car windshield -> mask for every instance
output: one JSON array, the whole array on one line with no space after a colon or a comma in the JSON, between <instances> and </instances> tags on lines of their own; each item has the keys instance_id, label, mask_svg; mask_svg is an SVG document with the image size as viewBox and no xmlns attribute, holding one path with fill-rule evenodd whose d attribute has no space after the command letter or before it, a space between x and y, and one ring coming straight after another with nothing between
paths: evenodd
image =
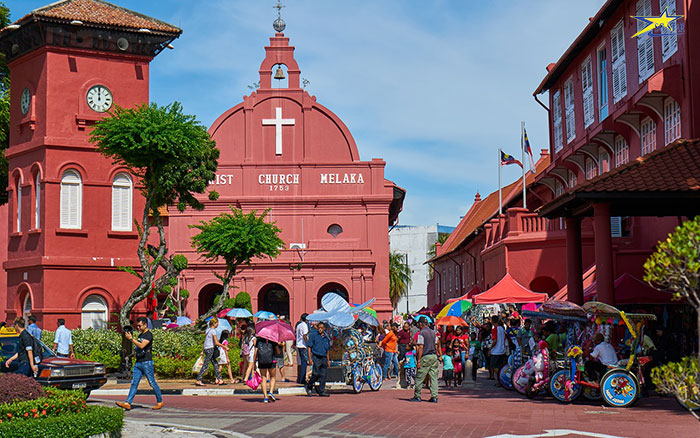
<instances>
[{"instance_id":1,"label":"car windshield","mask_svg":"<svg viewBox=\"0 0 700 438\"><path fill-rule=\"evenodd\" d=\"M0 356L6 359L18 352L19 337L8 337L6 338L0 338ZM47 346L40 342L42 346L42 352L41 357L44 358L56 356Z\"/></svg>"}]
</instances>

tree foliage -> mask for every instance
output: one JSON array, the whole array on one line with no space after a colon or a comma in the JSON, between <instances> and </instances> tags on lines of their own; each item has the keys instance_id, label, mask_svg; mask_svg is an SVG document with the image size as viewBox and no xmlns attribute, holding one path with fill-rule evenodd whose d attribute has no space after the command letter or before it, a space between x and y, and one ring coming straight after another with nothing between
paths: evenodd
<instances>
[{"instance_id":1,"label":"tree foliage","mask_svg":"<svg viewBox=\"0 0 700 438\"><path fill-rule=\"evenodd\" d=\"M411 270L406 261L404 254L392 250L389 255L389 277L390 281L389 290L389 294L392 305L395 309L399 299L407 294L408 290L412 283Z\"/></svg>"},{"instance_id":2,"label":"tree foliage","mask_svg":"<svg viewBox=\"0 0 700 438\"><path fill-rule=\"evenodd\" d=\"M265 220L269 210L264 211L258 216L255 210L245 214L239 209L231 207L231 213L222 213L209 221L202 221L198 224L190 225L190 228L198 229L199 233L192 238L192 246L205 261L214 263L222 260L225 265L225 270L223 275L216 274L223 284L222 298L208 312L199 318L203 320L224 308L224 301L230 298L229 293L230 284L239 267L243 265L250 265L251 259L267 256L273 258L280 254L280 249L285 245L279 236L280 230L274 223L270 223Z\"/></svg>"},{"instance_id":3,"label":"tree foliage","mask_svg":"<svg viewBox=\"0 0 700 438\"><path fill-rule=\"evenodd\" d=\"M674 395L680 403L691 411L696 418L700 419L694 411L700 409L700 363L698 358L690 357L685 357L679 362L673 362L654 368L651 372L652 381L656 388L657 392Z\"/></svg>"},{"instance_id":4,"label":"tree foliage","mask_svg":"<svg viewBox=\"0 0 700 438\"><path fill-rule=\"evenodd\" d=\"M176 205L181 212L188 207L201 210L204 206L195 196L205 192L209 183L215 175L219 153L204 127L193 116L184 114L181 105L176 102L162 107L152 103L129 109L116 107L109 116L97 122L91 133L91 140L102 154L113 159L115 163L125 167L140 180L136 184L146 200L141 220L137 225L140 236L137 252L140 263L140 271L124 269L140 278L141 282L124 304L120 312L120 324L128 325L130 312L136 304L146 298L153 288L160 290L187 267L187 258L169 255L160 209L168 205ZM158 246L148 244L152 228L156 228L158 235ZM158 277L159 268L165 271Z\"/></svg>"},{"instance_id":5,"label":"tree foliage","mask_svg":"<svg viewBox=\"0 0 700 438\"><path fill-rule=\"evenodd\" d=\"M247 292L242 291L235 295L234 307L239 308L244 308L253 313L251 298Z\"/></svg>"},{"instance_id":6,"label":"tree foliage","mask_svg":"<svg viewBox=\"0 0 700 438\"><path fill-rule=\"evenodd\" d=\"M655 251L644 264L645 274L644 280L660 289L672 292L675 299L685 299L696 309L698 325L700 329L700 215L685 222L674 230L665 241L659 243ZM700 356L700 347L698 352Z\"/></svg>"},{"instance_id":7,"label":"tree foliage","mask_svg":"<svg viewBox=\"0 0 700 438\"><path fill-rule=\"evenodd\" d=\"M9 145L10 100L10 76L4 54L0 53L0 205L5 204L7 200L8 168L8 162L5 156L5 151ZM3 2L0 2L0 28L3 28L10 23L10 12Z\"/></svg>"}]
</instances>

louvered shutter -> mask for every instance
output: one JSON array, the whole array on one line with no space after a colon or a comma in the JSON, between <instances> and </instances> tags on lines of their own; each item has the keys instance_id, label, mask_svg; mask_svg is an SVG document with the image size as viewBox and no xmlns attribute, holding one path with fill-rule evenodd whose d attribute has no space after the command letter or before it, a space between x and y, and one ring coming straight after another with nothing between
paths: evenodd
<instances>
[{"instance_id":1,"label":"louvered shutter","mask_svg":"<svg viewBox=\"0 0 700 438\"><path fill-rule=\"evenodd\" d=\"M613 90L613 100L614 104L627 94L626 73L625 52L624 39L624 32L623 21L621 20L613 29L611 32L611 44L612 66Z\"/></svg>"},{"instance_id":2,"label":"louvered shutter","mask_svg":"<svg viewBox=\"0 0 700 438\"><path fill-rule=\"evenodd\" d=\"M671 24L672 30L662 29L663 36L661 36L662 46L662 59L664 62L677 51L677 35L674 33L677 32L677 25L675 20ZM660 0L660 13L666 10L668 16L676 14L676 0Z\"/></svg>"},{"instance_id":3,"label":"louvered shutter","mask_svg":"<svg viewBox=\"0 0 700 438\"><path fill-rule=\"evenodd\" d=\"M614 216L610 218L611 230L611 237L622 237L622 218L619 216Z\"/></svg>"},{"instance_id":4,"label":"louvered shutter","mask_svg":"<svg viewBox=\"0 0 700 438\"><path fill-rule=\"evenodd\" d=\"M638 63L639 81L640 83L647 79L654 72L653 37L648 33L637 36L636 40L638 52ZM640 0L636 6L636 10L637 16L645 17L649 17L652 15L651 8L651 0ZM639 31L645 27L646 23L638 19L637 27L637 31Z\"/></svg>"},{"instance_id":5,"label":"louvered shutter","mask_svg":"<svg viewBox=\"0 0 700 438\"><path fill-rule=\"evenodd\" d=\"M16 232L21 232L21 221L22 199L22 194L21 181L17 178L16 189Z\"/></svg>"},{"instance_id":6,"label":"louvered shutter","mask_svg":"<svg viewBox=\"0 0 700 438\"><path fill-rule=\"evenodd\" d=\"M565 83L564 90L565 111L566 125L566 133L567 143L573 140L576 136L575 131L575 122L574 99L574 95L573 78L571 78Z\"/></svg>"},{"instance_id":7,"label":"louvered shutter","mask_svg":"<svg viewBox=\"0 0 700 438\"><path fill-rule=\"evenodd\" d=\"M41 222L40 219L41 192L40 176L38 172L35 178L35 229L40 229Z\"/></svg>"},{"instance_id":8,"label":"louvered shutter","mask_svg":"<svg viewBox=\"0 0 700 438\"><path fill-rule=\"evenodd\" d=\"M582 83L583 105L584 127L588 127L595 120L593 97L592 74L592 66L590 56L582 66Z\"/></svg>"},{"instance_id":9,"label":"louvered shutter","mask_svg":"<svg viewBox=\"0 0 700 438\"><path fill-rule=\"evenodd\" d=\"M118 231L131 231L131 211L132 187L131 180L126 174L119 174L114 178L112 190L112 229Z\"/></svg>"},{"instance_id":10,"label":"louvered shutter","mask_svg":"<svg viewBox=\"0 0 700 438\"><path fill-rule=\"evenodd\" d=\"M81 229L81 180L79 175L75 171L69 170L64 173L61 182L60 205L60 228Z\"/></svg>"}]
</instances>

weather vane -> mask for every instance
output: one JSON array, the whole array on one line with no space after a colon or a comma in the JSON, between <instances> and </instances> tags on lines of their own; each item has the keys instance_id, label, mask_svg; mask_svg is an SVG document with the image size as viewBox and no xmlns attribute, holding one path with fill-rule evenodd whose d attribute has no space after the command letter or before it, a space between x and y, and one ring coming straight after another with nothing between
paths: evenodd
<instances>
[{"instance_id":1,"label":"weather vane","mask_svg":"<svg viewBox=\"0 0 700 438\"><path fill-rule=\"evenodd\" d=\"M284 21L281 17L281 9L285 7L281 4L281 0L277 0L277 5L276 5L272 7L278 10L278 15L277 19L273 22L273 27L275 31L280 33L283 32L286 27L286 25Z\"/></svg>"}]
</instances>

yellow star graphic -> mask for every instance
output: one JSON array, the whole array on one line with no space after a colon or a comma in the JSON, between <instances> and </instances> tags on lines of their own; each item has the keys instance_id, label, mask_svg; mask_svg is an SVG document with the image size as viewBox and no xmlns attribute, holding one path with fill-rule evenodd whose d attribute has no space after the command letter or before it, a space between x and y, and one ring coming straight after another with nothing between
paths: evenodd
<instances>
[{"instance_id":1,"label":"yellow star graphic","mask_svg":"<svg viewBox=\"0 0 700 438\"><path fill-rule=\"evenodd\" d=\"M673 31L671 24L676 20L683 17L678 15L668 15L666 8L659 17L649 17L635 16L631 17L649 24L642 29L635 33L632 37L633 38L646 33L650 32L659 27L663 27L669 31Z\"/></svg>"}]
</instances>

